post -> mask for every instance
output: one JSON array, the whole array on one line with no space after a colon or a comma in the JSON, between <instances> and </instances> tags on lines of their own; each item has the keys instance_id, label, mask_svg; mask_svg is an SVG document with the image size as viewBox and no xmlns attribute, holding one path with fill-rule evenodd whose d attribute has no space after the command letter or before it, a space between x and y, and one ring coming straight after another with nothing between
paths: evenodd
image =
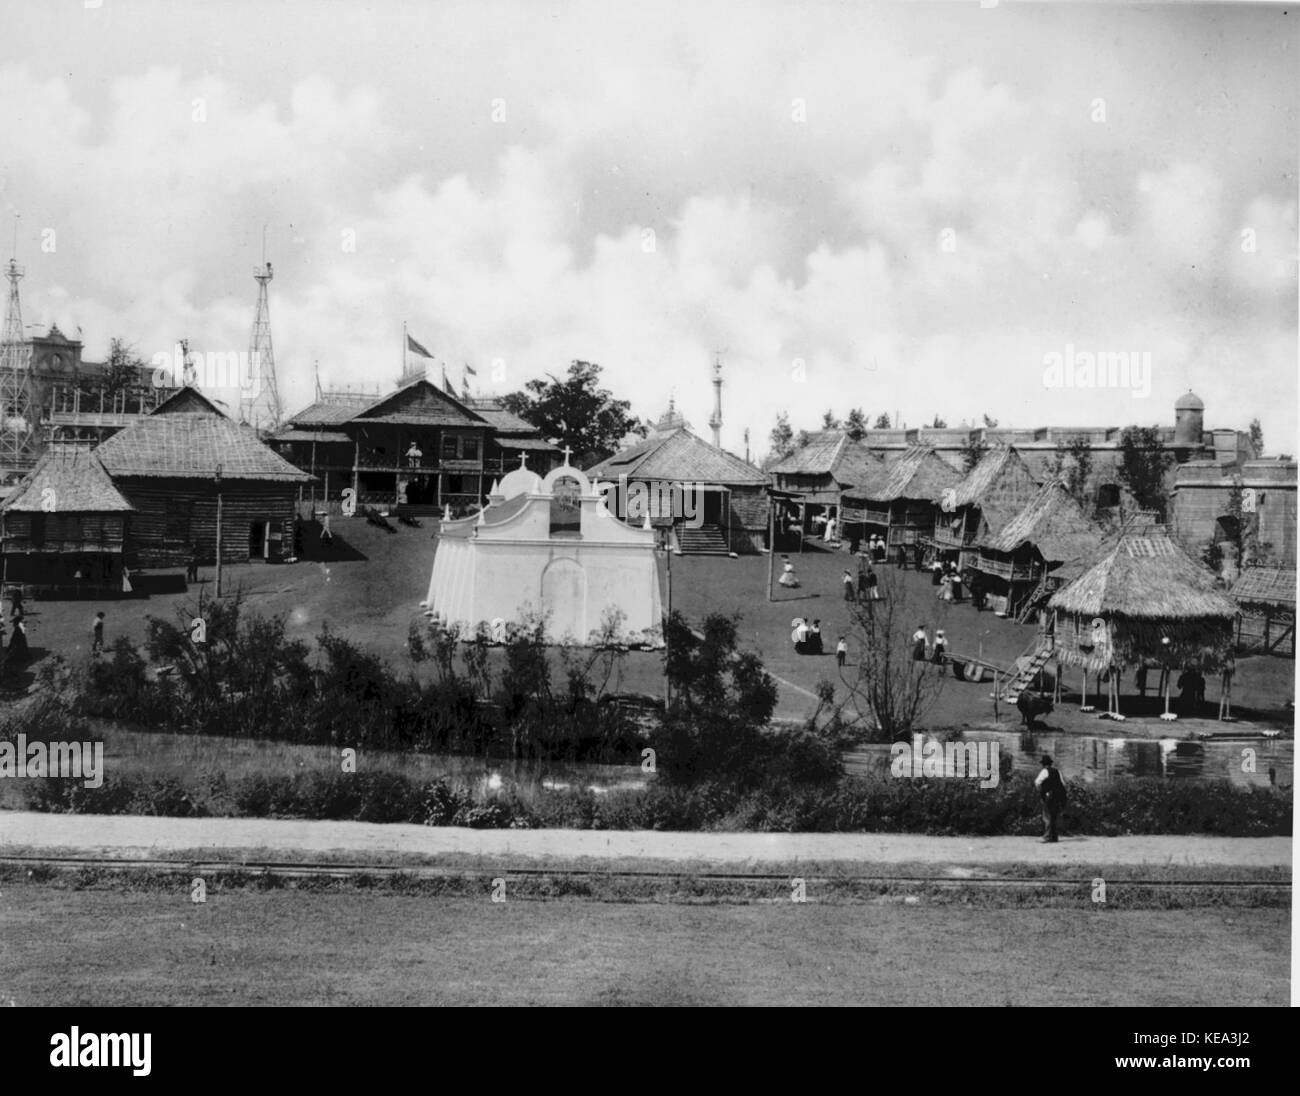
<instances>
[{"instance_id":1,"label":"post","mask_svg":"<svg viewBox=\"0 0 1300 1096\"><path fill-rule=\"evenodd\" d=\"M221 466L218 465L215 477L217 499L216 526L215 595L218 599L221 595L222 565L222 513Z\"/></svg>"},{"instance_id":2,"label":"post","mask_svg":"<svg viewBox=\"0 0 1300 1096\"><path fill-rule=\"evenodd\" d=\"M359 439L354 440L353 497L354 504L359 505Z\"/></svg>"},{"instance_id":3,"label":"post","mask_svg":"<svg viewBox=\"0 0 1300 1096\"><path fill-rule=\"evenodd\" d=\"M769 563L767 581L767 600L770 602L774 600L774 594L773 590L775 561L776 556L775 545L775 501L769 494Z\"/></svg>"}]
</instances>

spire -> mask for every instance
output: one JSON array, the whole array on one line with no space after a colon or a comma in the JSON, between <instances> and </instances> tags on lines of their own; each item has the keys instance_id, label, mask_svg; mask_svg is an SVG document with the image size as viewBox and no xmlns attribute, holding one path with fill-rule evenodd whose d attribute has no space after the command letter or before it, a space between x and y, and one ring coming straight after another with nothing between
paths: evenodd
<instances>
[{"instance_id":1,"label":"spire","mask_svg":"<svg viewBox=\"0 0 1300 1096\"><path fill-rule=\"evenodd\" d=\"M715 355L713 369L714 409L709 421L713 436L713 446L720 448L720 430L722 423L722 375L721 352L717 351Z\"/></svg>"}]
</instances>

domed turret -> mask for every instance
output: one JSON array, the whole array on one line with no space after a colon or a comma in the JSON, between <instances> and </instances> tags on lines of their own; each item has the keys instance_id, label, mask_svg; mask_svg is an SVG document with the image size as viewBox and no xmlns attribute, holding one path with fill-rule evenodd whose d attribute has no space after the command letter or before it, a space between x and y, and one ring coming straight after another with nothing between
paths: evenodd
<instances>
[{"instance_id":1,"label":"domed turret","mask_svg":"<svg viewBox=\"0 0 1300 1096\"><path fill-rule=\"evenodd\" d=\"M1174 443L1176 447L1184 449L1200 448L1203 444L1204 424L1204 402L1190 390L1175 402L1175 422Z\"/></svg>"}]
</instances>

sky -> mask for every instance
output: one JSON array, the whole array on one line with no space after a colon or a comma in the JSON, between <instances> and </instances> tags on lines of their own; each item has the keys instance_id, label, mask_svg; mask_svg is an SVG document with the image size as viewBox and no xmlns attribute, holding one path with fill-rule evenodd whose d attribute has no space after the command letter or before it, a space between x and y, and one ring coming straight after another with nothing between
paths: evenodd
<instances>
[{"instance_id":1,"label":"sky","mask_svg":"<svg viewBox=\"0 0 1300 1096\"><path fill-rule=\"evenodd\" d=\"M21 263L24 322L80 335L92 360L120 335L147 361L186 337L197 352L247 351L265 239L278 387L289 412L312 401L316 367L327 387L391 387L402 368L402 327L481 394L512 391L577 359L600 363L608 387L641 417L658 418L671 399L706 438L714 354L724 363L723 445L761 455L778 412L807 430L855 406L917 425L995 417L1003 426L1172 424L1174 400L1191 387L1206 401L1206 426L1244 427L1258 415L1269 452L1297 452L1297 47L1291 44L1300 9L1279 5L935 3L472 3L87 0L4 0L0 20L0 247ZM1098 387L1082 367L1087 355L1131 353L1131 370Z\"/></svg>"}]
</instances>

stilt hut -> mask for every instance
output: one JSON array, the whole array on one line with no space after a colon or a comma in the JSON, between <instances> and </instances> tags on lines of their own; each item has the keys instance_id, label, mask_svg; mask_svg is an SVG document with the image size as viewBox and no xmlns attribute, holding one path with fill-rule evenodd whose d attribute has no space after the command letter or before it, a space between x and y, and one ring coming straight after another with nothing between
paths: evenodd
<instances>
[{"instance_id":1,"label":"stilt hut","mask_svg":"<svg viewBox=\"0 0 1300 1096\"><path fill-rule=\"evenodd\" d=\"M908 547L929 540L932 536L941 500L962 478L960 473L940 458L932 447L913 446L896 459L867 474L864 480L843 492L842 518L846 525L860 522L865 533L882 536L891 552L900 547Z\"/></svg>"},{"instance_id":2,"label":"stilt hut","mask_svg":"<svg viewBox=\"0 0 1300 1096\"><path fill-rule=\"evenodd\" d=\"M1244 571L1231 590L1231 596L1241 611L1237 633L1237 648L1295 656L1296 569L1253 567Z\"/></svg>"},{"instance_id":3,"label":"stilt hut","mask_svg":"<svg viewBox=\"0 0 1300 1096\"><path fill-rule=\"evenodd\" d=\"M1041 485L1017 450L1010 446L997 446L985 454L974 468L953 488L945 492L938 500L933 536L935 551L953 559L962 570L972 567L978 558L978 544L998 534L1036 495Z\"/></svg>"},{"instance_id":4,"label":"stilt hut","mask_svg":"<svg viewBox=\"0 0 1300 1096\"><path fill-rule=\"evenodd\" d=\"M1050 481L1039 489L1030 501L994 535L978 543L978 554L971 567L983 575L990 607L1009 616L1025 616L1023 611L1039 602L1053 584L1053 576L1096 553L1102 545L1102 531L1085 513L1059 481Z\"/></svg>"},{"instance_id":5,"label":"stilt hut","mask_svg":"<svg viewBox=\"0 0 1300 1096\"><path fill-rule=\"evenodd\" d=\"M1084 573L1054 594L1048 602L1056 661L1107 679L1111 713L1118 716L1118 675L1122 670L1147 664L1160 666L1168 709L1168 680L1176 669L1191 669L1204 674L1223 670L1232 656L1237 607L1216 585L1214 573L1188 556L1165 531L1149 528L1138 534L1122 534Z\"/></svg>"}]
</instances>

